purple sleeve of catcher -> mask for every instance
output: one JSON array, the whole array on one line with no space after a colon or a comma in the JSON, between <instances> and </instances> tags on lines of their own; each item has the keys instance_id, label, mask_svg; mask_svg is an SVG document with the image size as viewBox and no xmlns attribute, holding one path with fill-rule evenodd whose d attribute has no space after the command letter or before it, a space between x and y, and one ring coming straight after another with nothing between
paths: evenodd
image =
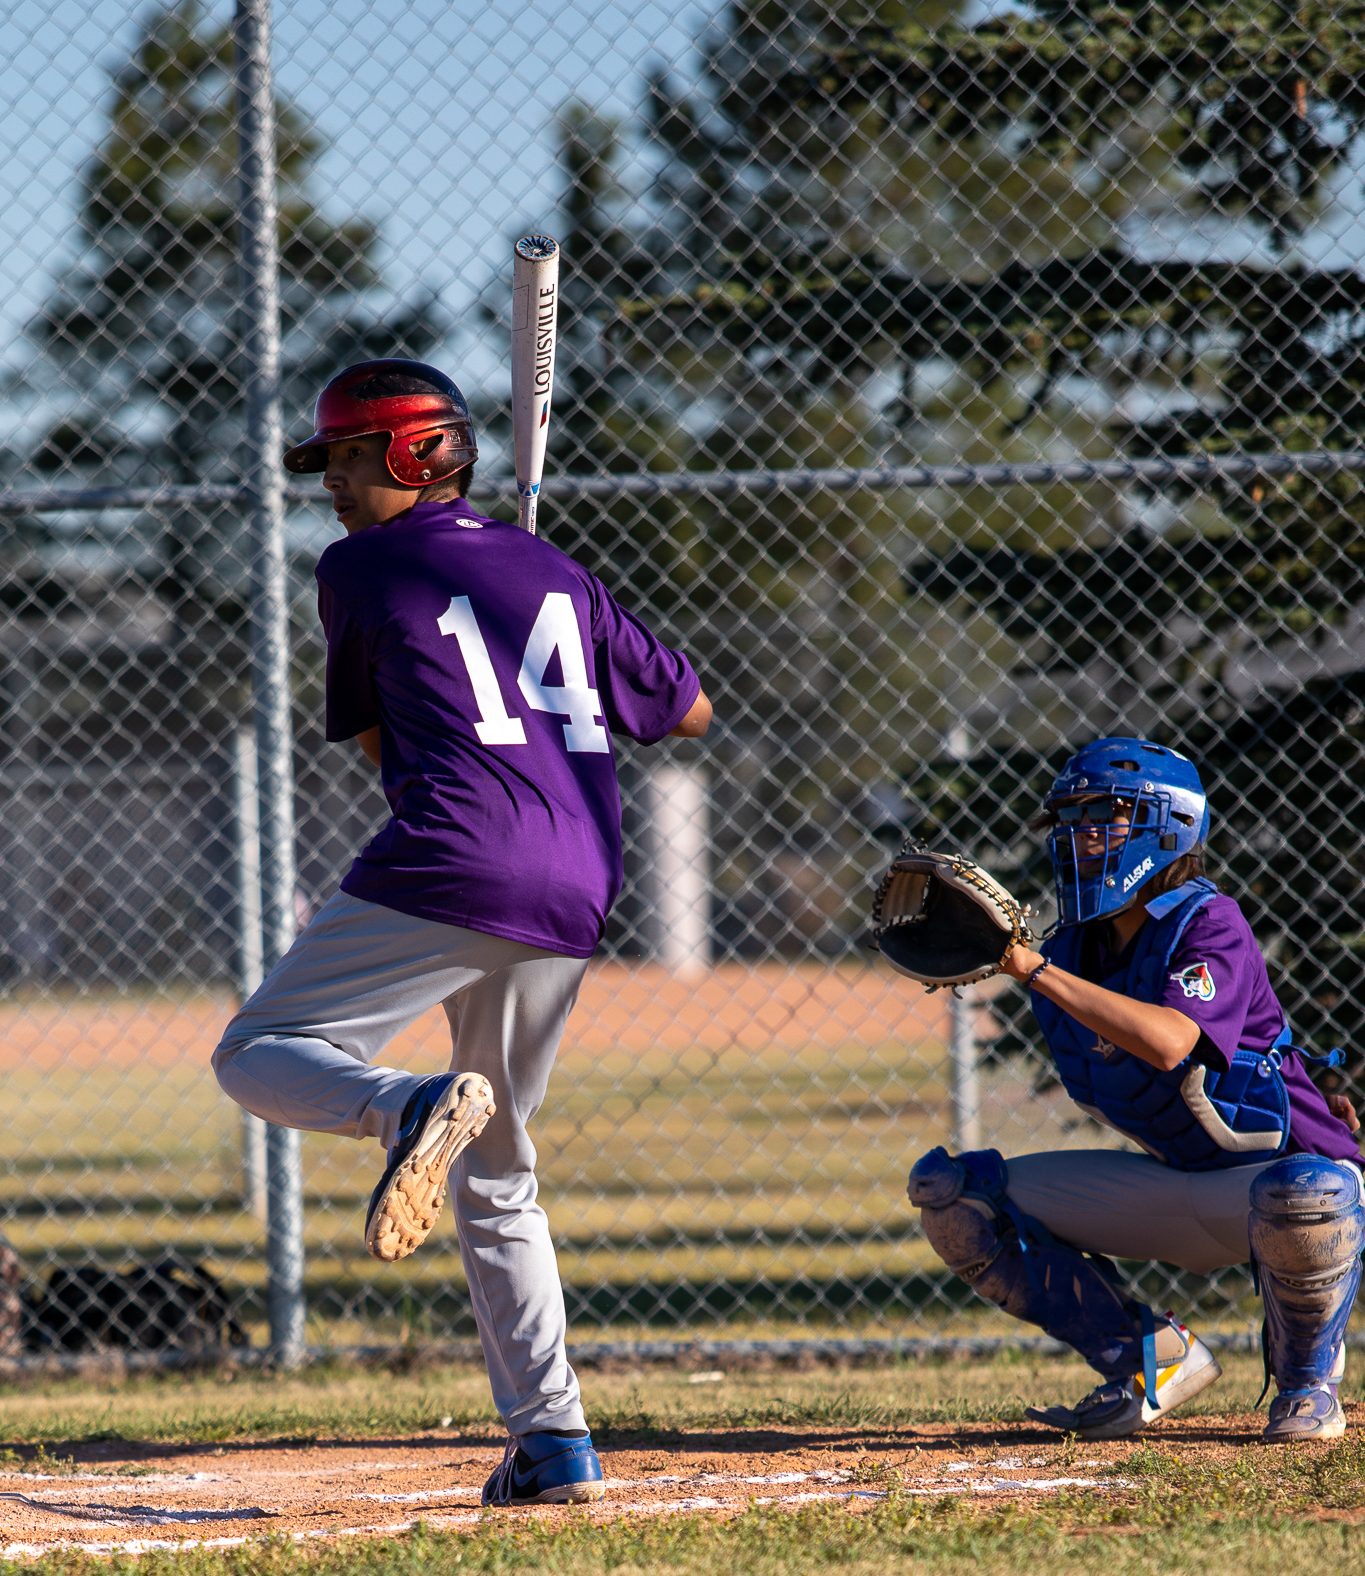
<instances>
[{"instance_id":1,"label":"purple sleeve of catcher","mask_svg":"<svg viewBox=\"0 0 1365 1576\"><path fill-rule=\"evenodd\" d=\"M1170 960L1159 1004L1177 1009L1196 1024L1201 1034L1199 1059L1225 1071L1239 1046L1269 1046L1280 1031L1286 1016L1271 987L1261 951L1235 900L1219 894L1193 917Z\"/></svg>"},{"instance_id":2,"label":"purple sleeve of catcher","mask_svg":"<svg viewBox=\"0 0 1365 1576\"><path fill-rule=\"evenodd\" d=\"M1264 958L1236 901L1220 894L1194 917L1171 960L1160 1004L1180 1010L1196 1024L1201 1034L1194 1056L1217 1069L1227 1069L1238 1045L1254 1048L1270 1047L1287 1019L1270 983ZM1325 1099L1297 1054L1284 1057L1282 1071L1290 1098L1290 1151L1359 1161L1360 1149L1346 1125L1328 1111Z\"/></svg>"}]
</instances>

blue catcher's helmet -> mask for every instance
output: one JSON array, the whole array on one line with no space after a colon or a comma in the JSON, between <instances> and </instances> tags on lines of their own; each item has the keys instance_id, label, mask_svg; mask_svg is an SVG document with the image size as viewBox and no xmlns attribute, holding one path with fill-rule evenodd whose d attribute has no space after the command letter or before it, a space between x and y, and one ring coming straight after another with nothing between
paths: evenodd
<instances>
[{"instance_id":1,"label":"blue catcher's helmet","mask_svg":"<svg viewBox=\"0 0 1365 1576\"><path fill-rule=\"evenodd\" d=\"M1151 741L1126 737L1104 737L1079 749L1067 762L1047 793L1043 808L1050 829L1048 843L1056 887L1060 927L1114 914L1129 906L1143 886L1160 871L1201 845L1208 834L1209 816L1206 796L1196 768L1186 756Z\"/></svg>"}]
</instances>

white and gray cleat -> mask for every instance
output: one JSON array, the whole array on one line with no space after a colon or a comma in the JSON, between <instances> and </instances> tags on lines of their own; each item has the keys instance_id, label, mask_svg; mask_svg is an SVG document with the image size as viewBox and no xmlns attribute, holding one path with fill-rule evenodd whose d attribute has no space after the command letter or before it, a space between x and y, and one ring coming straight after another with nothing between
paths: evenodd
<instances>
[{"instance_id":1,"label":"white and gray cleat","mask_svg":"<svg viewBox=\"0 0 1365 1576\"><path fill-rule=\"evenodd\" d=\"M1171 1320L1159 1325L1156 1332L1157 1358L1155 1394L1149 1398L1142 1374L1129 1379L1112 1379L1100 1385L1073 1407L1027 1408L1026 1415L1032 1419L1087 1440L1112 1440L1131 1437L1204 1390L1221 1375L1221 1367L1211 1350L1185 1327Z\"/></svg>"}]
</instances>

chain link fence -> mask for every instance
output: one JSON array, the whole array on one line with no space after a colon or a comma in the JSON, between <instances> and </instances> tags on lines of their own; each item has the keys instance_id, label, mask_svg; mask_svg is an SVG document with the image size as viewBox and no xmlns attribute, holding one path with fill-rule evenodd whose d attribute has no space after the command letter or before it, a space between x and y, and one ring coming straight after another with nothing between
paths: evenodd
<instances>
[{"instance_id":1,"label":"chain link fence","mask_svg":"<svg viewBox=\"0 0 1365 1576\"><path fill-rule=\"evenodd\" d=\"M351 360L405 354L449 368L471 398L482 451L473 500L493 512L512 510L507 352L512 239L537 228L565 251L559 368L541 528L694 657L719 716L706 744L623 751L628 883L574 1019L535 1138L576 1337L1005 1334L937 1265L903 1199L906 1165L935 1142L1019 1152L1115 1142L1059 1094L1014 988L929 997L874 963L864 941L872 882L906 832L959 844L1046 906L1046 861L1026 822L1070 745L1102 730L1154 735L1194 754L1212 790L1216 873L1247 906L1300 1037L1348 1047L1347 1088L1360 1073L1365 700L1364 4L949 3L595 0L275 0L273 30L281 407L287 432L304 433L321 382ZM251 512L268 466L250 402L274 391L238 262L245 247L233 25L257 5L12 2L5 80L3 300L0 667L0 1016L7 1119L0 1137L0 1224L28 1274L33 1343L178 1347L265 1336L268 1298L262 1134L219 1094L207 1065L220 1028L270 952L270 869L262 886L260 737L293 769L294 921L324 899L384 810L372 772L320 735L322 664L310 569L332 529L320 498L290 489L284 513L291 727L260 734L259 553ZM379 1152L310 1136L301 1145L307 1340L342 1347L460 1336L472 1330L450 1232L401 1267L367 1260L360 1228ZM1252 1324L1244 1274L1195 1283L1133 1265L1147 1293L1230 1330ZM444 1024L428 1021L394 1048L403 1066L445 1066Z\"/></svg>"}]
</instances>

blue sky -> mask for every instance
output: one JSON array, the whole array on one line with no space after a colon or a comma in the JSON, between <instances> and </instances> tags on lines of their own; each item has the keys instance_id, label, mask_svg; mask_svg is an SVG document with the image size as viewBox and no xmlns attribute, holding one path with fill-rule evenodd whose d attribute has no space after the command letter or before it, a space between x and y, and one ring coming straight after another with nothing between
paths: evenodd
<instances>
[{"instance_id":1,"label":"blue sky","mask_svg":"<svg viewBox=\"0 0 1365 1576\"><path fill-rule=\"evenodd\" d=\"M416 285L436 289L455 311L503 264L509 234L552 224L557 184L553 161L555 115L572 98L619 117L637 113L646 62L663 59L688 72L694 36L721 1L673 4L642 0L276 0L274 25L276 86L312 119L330 146L312 193L335 215L361 211L382 228L384 274L400 291ZM0 213L6 215L0 257L0 365L13 361L23 323L45 297L52 274L74 255L72 232L80 166L102 132L108 98L108 68L124 60L147 8L124 0L5 0L7 55L0 65ZM226 21L232 4L208 0L206 14Z\"/></svg>"},{"instance_id":2,"label":"blue sky","mask_svg":"<svg viewBox=\"0 0 1365 1576\"><path fill-rule=\"evenodd\" d=\"M574 99L628 122L639 112L644 69L661 60L686 79L694 70L693 41L724 0L275 0L276 87L316 125L328 147L311 192L336 217L359 211L381 227L383 276L401 293L432 289L455 317L495 273L508 272L509 238L528 229L553 226L558 180L554 165L554 121L559 109ZM21 328L75 252L73 230L79 171L105 126L109 68L124 60L148 7L123 0L5 0L7 48L0 69L0 210L5 219L0 261L0 367L29 358ZM1303 253L1320 266L1358 266L1365 253L1361 192L1365 163L1359 156L1335 180L1324 222L1305 238ZM1241 226L1198 226L1168 213L1131 237L1139 251L1246 254L1265 244ZM492 343L468 371L479 379L503 358ZM210 18L230 18L232 0L204 0Z\"/></svg>"}]
</instances>

